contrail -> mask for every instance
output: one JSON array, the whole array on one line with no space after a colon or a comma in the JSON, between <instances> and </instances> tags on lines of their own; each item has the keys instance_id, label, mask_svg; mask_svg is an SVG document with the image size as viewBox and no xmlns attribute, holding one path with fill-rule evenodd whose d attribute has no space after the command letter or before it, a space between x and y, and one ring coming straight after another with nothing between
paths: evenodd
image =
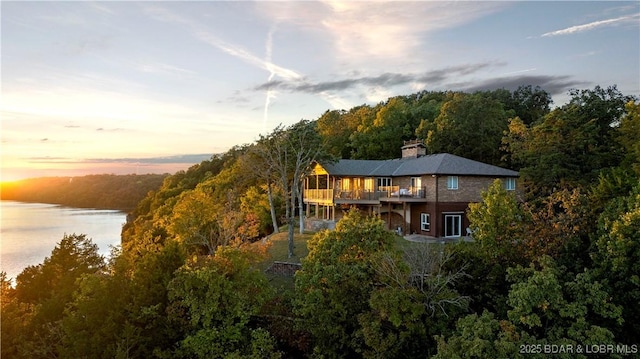
<instances>
[{"instance_id":1,"label":"contrail","mask_svg":"<svg viewBox=\"0 0 640 359\"><path fill-rule=\"evenodd\" d=\"M267 34L267 37L265 47L265 67L269 72L269 76L267 82L268 84L272 81L276 74L276 70L274 65L272 62L273 36L275 32L277 27L277 23L272 26ZM267 132L268 116L268 111L272 98L275 98L275 91L270 88L267 88L264 108L263 117L263 132Z\"/></svg>"}]
</instances>

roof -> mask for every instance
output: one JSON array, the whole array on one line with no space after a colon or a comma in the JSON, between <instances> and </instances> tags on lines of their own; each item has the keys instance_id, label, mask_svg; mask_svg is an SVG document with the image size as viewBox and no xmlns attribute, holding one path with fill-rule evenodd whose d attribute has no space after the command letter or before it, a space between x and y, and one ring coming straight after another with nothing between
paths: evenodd
<instances>
[{"instance_id":1,"label":"roof","mask_svg":"<svg viewBox=\"0 0 640 359\"><path fill-rule=\"evenodd\" d=\"M519 176L518 172L477 161L446 153L429 155L416 158L410 158L387 160L352 160L344 159L334 163L321 165L330 175L343 176L386 177L421 175L466 175L481 176L504 177L515 177Z\"/></svg>"}]
</instances>

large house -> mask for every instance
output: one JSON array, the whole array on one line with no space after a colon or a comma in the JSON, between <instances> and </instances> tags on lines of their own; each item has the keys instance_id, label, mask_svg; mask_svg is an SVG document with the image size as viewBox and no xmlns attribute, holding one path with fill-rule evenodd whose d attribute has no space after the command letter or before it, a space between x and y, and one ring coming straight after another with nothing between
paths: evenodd
<instances>
[{"instance_id":1,"label":"large house","mask_svg":"<svg viewBox=\"0 0 640 359\"><path fill-rule=\"evenodd\" d=\"M306 178L304 194L307 216L334 222L340 218L349 208L356 207L369 213L379 215L387 224L389 229L396 230L403 234L419 234L436 237L458 237L466 235L469 224L465 214L470 203L481 201L481 192L487 189L496 178L501 180L508 191L518 191L518 172L453 155L447 153L426 155L426 149L422 143L417 141L405 142L402 151L402 158L390 160L341 160L334 163L316 164L311 174Z\"/></svg>"}]
</instances>

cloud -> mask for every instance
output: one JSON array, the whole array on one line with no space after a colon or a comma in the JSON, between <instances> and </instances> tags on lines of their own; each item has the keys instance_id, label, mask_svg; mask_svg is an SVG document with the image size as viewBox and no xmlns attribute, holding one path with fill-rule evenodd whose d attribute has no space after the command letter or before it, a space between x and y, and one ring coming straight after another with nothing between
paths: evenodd
<instances>
[{"instance_id":1,"label":"cloud","mask_svg":"<svg viewBox=\"0 0 640 359\"><path fill-rule=\"evenodd\" d=\"M472 74L489 67L503 65L502 63L490 62L483 63L454 66L418 74L410 73L405 74L389 72L374 76L366 76L354 77L337 80L313 83L305 80L301 81L289 82L280 80L270 81L254 87L254 90L259 91L270 89L277 89L285 91L312 94L326 93L328 91L344 91L359 86L365 86L371 88L382 87L386 88L413 83L424 83L432 85L440 85L447 82L450 79Z\"/></svg>"},{"instance_id":2,"label":"cloud","mask_svg":"<svg viewBox=\"0 0 640 359\"><path fill-rule=\"evenodd\" d=\"M239 59L249 64L275 74L281 78L290 79L302 78L302 76L295 71L278 65L270 61L266 61L239 46L227 42L221 39L217 36L206 26L198 22L179 15L174 11L155 6L147 8L147 13L157 20L161 21L181 24L187 27L192 33L194 37L212 46L229 55Z\"/></svg>"},{"instance_id":3,"label":"cloud","mask_svg":"<svg viewBox=\"0 0 640 359\"><path fill-rule=\"evenodd\" d=\"M183 155L143 158L100 158L78 159L63 157L37 156L24 159L30 163L67 164L111 164L115 163L124 164L150 165L159 164L193 164L202 162L202 161L211 159L212 154L183 154Z\"/></svg>"},{"instance_id":4,"label":"cloud","mask_svg":"<svg viewBox=\"0 0 640 359\"><path fill-rule=\"evenodd\" d=\"M458 83L455 87L469 92L500 89L504 88L511 91L515 90L519 87L529 85L534 86L538 86L552 95L564 94L567 90L588 84L588 82L580 81L572 79L571 76L554 76L542 75L534 76L528 75L526 76L515 76L495 78L482 81L478 83Z\"/></svg>"},{"instance_id":5,"label":"cloud","mask_svg":"<svg viewBox=\"0 0 640 359\"><path fill-rule=\"evenodd\" d=\"M155 74L178 75L195 75L196 72L183 68L164 63L158 62L152 62L139 65L138 69L143 72Z\"/></svg>"},{"instance_id":6,"label":"cloud","mask_svg":"<svg viewBox=\"0 0 640 359\"><path fill-rule=\"evenodd\" d=\"M420 52L425 36L436 31L452 28L500 10L511 5L505 2L428 2L420 1L412 2L380 1L340 1L329 0L318 2L258 2L258 11L260 15L275 21L287 22L306 32L328 34L330 38L334 56L340 63L367 64L374 56L379 62L388 59L406 59Z\"/></svg>"},{"instance_id":7,"label":"cloud","mask_svg":"<svg viewBox=\"0 0 640 359\"><path fill-rule=\"evenodd\" d=\"M629 15L611 19L597 21L581 25L573 26L563 29L545 33L540 36L542 37L548 37L574 34L592 30L597 28L618 25L626 23L637 24L640 17L640 13L637 14Z\"/></svg>"}]
</instances>

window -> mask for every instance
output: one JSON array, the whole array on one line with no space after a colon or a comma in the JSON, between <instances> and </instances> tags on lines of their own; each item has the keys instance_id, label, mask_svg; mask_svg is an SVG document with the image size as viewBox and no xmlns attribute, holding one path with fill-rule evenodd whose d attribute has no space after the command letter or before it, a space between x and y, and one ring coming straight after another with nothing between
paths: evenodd
<instances>
[{"instance_id":1,"label":"window","mask_svg":"<svg viewBox=\"0 0 640 359\"><path fill-rule=\"evenodd\" d=\"M378 188L392 186L392 182L391 178L387 177L380 177L382 178L377 178L377 182Z\"/></svg>"},{"instance_id":2,"label":"window","mask_svg":"<svg viewBox=\"0 0 640 359\"><path fill-rule=\"evenodd\" d=\"M454 214L450 215L445 215L445 237L461 237L461 230L462 216L458 214Z\"/></svg>"},{"instance_id":3,"label":"window","mask_svg":"<svg viewBox=\"0 0 640 359\"><path fill-rule=\"evenodd\" d=\"M421 213L421 230L424 231L430 231L430 214L428 213Z\"/></svg>"},{"instance_id":4,"label":"window","mask_svg":"<svg viewBox=\"0 0 640 359\"><path fill-rule=\"evenodd\" d=\"M458 188L458 176L448 176L447 179L447 189L453 190L457 190Z\"/></svg>"},{"instance_id":5,"label":"window","mask_svg":"<svg viewBox=\"0 0 640 359\"><path fill-rule=\"evenodd\" d=\"M510 190L511 191L516 189L516 179L514 178L506 178L504 184L506 190Z\"/></svg>"},{"instance_id":6,"label":"window","mask_svg":"<svg viewBox=\"0 0 640 359\"><path fill-rule=\"evenodd\" d=\"M374 190L374 179L372 178L365 178L364 187L365 185L365 191L368 192L373 192Z\"/></svg>"},{"instance_id":7,"label":"window","mask_svg":"<svg viewBox=\"0 0 640 359\"><path fill-rule=\"evenodd\" d=\"M346 178L342 179L341 178L341 182L340 187L342 191L349 191L350 189L350 180Z\"/></svg>"}]
</instances>

